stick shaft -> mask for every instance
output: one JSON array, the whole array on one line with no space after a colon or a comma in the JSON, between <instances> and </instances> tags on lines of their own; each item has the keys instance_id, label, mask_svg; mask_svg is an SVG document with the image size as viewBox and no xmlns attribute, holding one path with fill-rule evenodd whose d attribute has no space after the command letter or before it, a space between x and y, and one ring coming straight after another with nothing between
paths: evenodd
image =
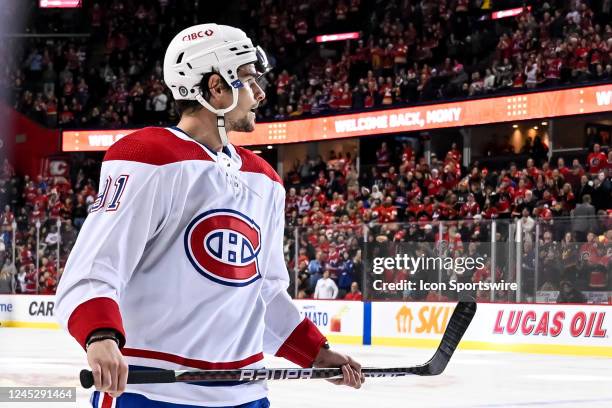
<instances>
[{"instance_id":1,"label":"stick shaft","mask_svg":"<svg viewBox=\"0 0 612 408\"><path fill-rule=\"evenodd\" d=\"M337 368L283 368L269 369L263 368L261 369L219 370L191 371L156 370L130 371L128 378L128 384L166 383L183 382L225 382L230 381L245 382L263 380L323 379L329 379L342 378L342 370ZM365 377L376 378L385 378L412 375L419 375L419 366L403 368L363 368L362 372ZM93 383L93 376L90 370L82 370L81 375L81 384L88 389Z\"/></svg>"},{"instance_id":2,"label":"stick shaft","mask_svg":"<svg viewBox=\"0 0 612 408\"><path fill-rule=\"evenodd\" d=\"M264 380L319 379L333 379L342 377L342 371L338 368L263 368L259 369L210 370L200 371L179 371L155 369L140 371L129 371L127 384L169 383L180 382L244 382ZM426 364L410 367L386 368L362 368L362 372L365 377L385 378L412 375L427 376L441 374L444 370L476 312L476 302L459 302L454 310L439 346L432 358ZM90 388L94 383L92 371L82 370L80 374L81 385L85 388Z\"/></svg>"}]
</instances>

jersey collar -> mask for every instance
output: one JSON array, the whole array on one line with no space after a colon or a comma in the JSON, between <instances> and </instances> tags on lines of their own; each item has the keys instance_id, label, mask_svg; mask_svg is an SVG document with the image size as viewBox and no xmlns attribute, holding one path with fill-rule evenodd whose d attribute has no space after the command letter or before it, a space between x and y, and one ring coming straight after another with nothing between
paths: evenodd
<instances>
[{"instance_id":1,"label":"jersey collar","mask_svg":"<svg viewBox=\"0 0 612 408\"><path fill-rule=\"evenodd\" d=\"M208 146L204 144L197 141L193 138L187 133L183 130L176 126L166 128L176 136L184 140L192 142L197 144L210 156L212 160L216 162L218 158L217 152ZM242 160L240 156L237 152L235 146L228 142L228 145L223 147L222 152L224 153L234 162L239 170L242 166Z\"/></svg>"},{"instance_id":2,"label":"jersey collar","mask_svg":"<svg viewBox=\"0 0 612 408\"><path fill-rule=\"evenodd\" d=\"M186 136L181 138L185 139L185 137L194 142L200 145L205 148L205 149L209 154L213 156L217 156L217 152L204 143L199 142L192 137L186 132L182 129L181 129L177 126L173 126L168 129L176 130L175 131L180 133L181 135L179 136ZM232 156L232 149L229 148L229 145L223 147L222 151L226 154L231 158Z\"/></svg>"}]
</instances>

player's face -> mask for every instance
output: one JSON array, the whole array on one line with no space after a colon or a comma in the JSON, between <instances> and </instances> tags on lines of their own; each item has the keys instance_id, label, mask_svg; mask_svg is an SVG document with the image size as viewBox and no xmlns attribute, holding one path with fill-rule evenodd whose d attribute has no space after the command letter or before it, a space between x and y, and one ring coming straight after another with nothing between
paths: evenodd
<instances>
[{"instance_id":1,"label":"player's face","mask_svg":"<svg viewBox=\"0 0 612 408\"><path fill-rule=\"evenodd\" d=\"M239 78L244 85L239 91L238 102L237 107L227 114L228 126L230 131L246 132L250 132L254 131L255 125L255 110L261 101L265 100L265 93L257 82L258 74L255 69L254 64L247 64L238 69Z\"/></svg>"}]
</instances>

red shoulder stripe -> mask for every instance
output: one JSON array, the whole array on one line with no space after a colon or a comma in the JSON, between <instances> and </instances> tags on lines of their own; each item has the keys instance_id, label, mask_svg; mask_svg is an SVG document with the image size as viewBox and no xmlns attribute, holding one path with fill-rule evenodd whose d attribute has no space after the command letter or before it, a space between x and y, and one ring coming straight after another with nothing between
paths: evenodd
<instances>
[{"instance_id":1,"label":"red shoulder stripe","mask_svg":"<svg viewBox=\"0 0 612 408\"><path fill-rule=\"evenodd\" d=\"M239 146L235 146L237 152L242 160L242 166L240 170L246 172L251 172L263 174L269 178L273 181L277 182L283 186L282 180L275 170L262 158L249 150Z\"/></svg>"},{"instance_id":2,"label":"red shoulder stripe","mask_svg":"<svg viewBox=\"0 0 612 408\"><path fill-rule=\"evenodd\" d=\"M164 165L189 160L201 160L212 161L209 155L196 143L181 139L167 129L152 127L148 127L129 134L112 145L105 154L104 161L119 160L138 162L154 165Z\"/></svg>"}]
</instances>

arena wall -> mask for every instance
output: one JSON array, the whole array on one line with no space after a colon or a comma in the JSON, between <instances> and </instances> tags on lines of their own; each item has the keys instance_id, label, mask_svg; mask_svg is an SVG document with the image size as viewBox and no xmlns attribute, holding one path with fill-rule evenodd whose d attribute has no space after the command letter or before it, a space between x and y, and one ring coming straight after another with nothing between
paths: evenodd
<instances>
[{"instance_id":1,"label":"arena wall","mask_svg":"<svg viewBox=\"0 0 612 408\"><path fill-rule=\"evenodd\" d=\"M60 327L54 317L55 296L47 295L0 295L0 328L10 327L27 328L59 329Z\"/></svg>"},{"instance_id":2,"label":"arena wall","mask_svg":"<svg viewBox=\"0 0 612 408\"><path fill-rule=\"evenodd\" d=\"M478 305L477 314L460 344L460 348L474 350L612 357L612 308L608 305L515 304L483 303ZM454 308L454 303L378 302L367 302L308 300L295 300L301 314L311 319L333 344L356 344L427 348L433 349L437 346ZM53 315L54 296L0 295L0 327L60 329Z\"/></svg>"}]
</instances>

